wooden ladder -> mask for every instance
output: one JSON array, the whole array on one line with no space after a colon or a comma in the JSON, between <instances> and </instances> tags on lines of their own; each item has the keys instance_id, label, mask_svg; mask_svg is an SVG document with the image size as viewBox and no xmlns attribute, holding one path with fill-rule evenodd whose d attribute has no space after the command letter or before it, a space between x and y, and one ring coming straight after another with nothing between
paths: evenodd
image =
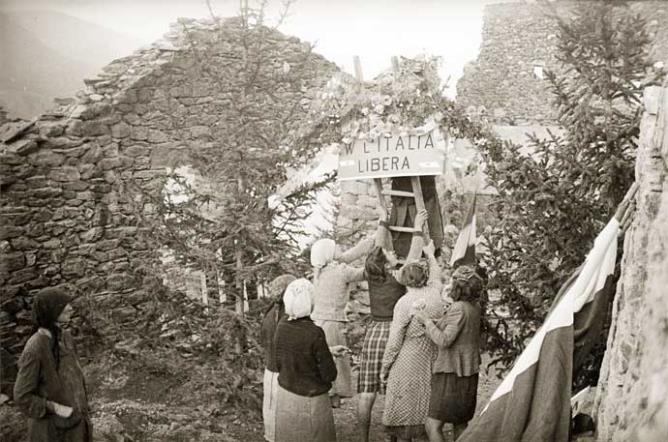
<instances>
[{"instance_id":1,"label":"wooden ladder","mask_svg":"<svg viewBox=\"0 0 668 442\"><path fill-rule=\"evenodd\" d=\"M414 198L417 211L421 211L426 210L424 200L421 184L419 175L411 177L412 192L403 191L391 189L389 190L383 190L382 178L374 178L375 189L380 203L387 213L389 210L385 195ZM362 88L363 79L361 63L359 56L354 56L353 60L354 64L355 74L359 87ZM395 232L413 233L416 230L412 227L398 226L388 226L389 230ZM399 72L399 65L397 57L391 57L392 65L396 78ZM423 234L429 239L429 232L428 225L423 226Z\"/></svg>"}]
</instances>

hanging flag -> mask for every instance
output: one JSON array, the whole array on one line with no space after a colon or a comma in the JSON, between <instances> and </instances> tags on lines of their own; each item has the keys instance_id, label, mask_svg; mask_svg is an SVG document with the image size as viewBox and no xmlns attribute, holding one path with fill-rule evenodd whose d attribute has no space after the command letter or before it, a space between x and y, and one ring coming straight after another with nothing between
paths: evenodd
<instances>
[{"instance_id":1,"label":"hanging flag","mask_svg":"<svg viewBox=\"0 0 668 442\"><path fill-rule=\"evenodd\" d=\"M501 383L480 415L472 420L457 442L514 442L523 441L566 442L569 436L571 388L574 364L574 354L580 353L591 330L597 326L597 319L603 317L596 310L604 305L603 300L614 290L613 279L617 250L617 237L619 230L619 222L613 218L599 235L584 263L576 274L562 287L556 303L539 329L516 361L512 369Z\"/></svg>"},{"instance_id":2,"label":"hanging flag","mask_svg":"<svg viewBox=\"0 0 668 442\"><path fill-rule=\"evenodd\" d=\"M475 210L476 206L477 192L474 193L472 202L465 222L460 232L451 256L450 265L453 268L466 264L475 266L477 262L475 249L477 237L476 234L476 217Z\"/></svg>"}]
</instances>

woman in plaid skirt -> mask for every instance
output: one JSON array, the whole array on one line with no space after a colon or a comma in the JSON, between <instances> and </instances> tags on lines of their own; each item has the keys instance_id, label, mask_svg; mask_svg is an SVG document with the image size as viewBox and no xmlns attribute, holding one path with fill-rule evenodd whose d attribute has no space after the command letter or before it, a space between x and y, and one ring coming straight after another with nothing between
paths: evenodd
<instances>
[{"instance_id":1,"label":"woman in plaid skirt","mask_svg":"<svg viewBox=\"0 0 668 442\"><path fill-rule=\"evenodd\" d=\"M385 251L378 240L376 245L365 261L365 277L368 283L371 319L367 326L360 359L360 368L357 389L359 395L358 408L358 422L363 441L368 442L371 414L372 408L378 393L385 394L385 389L380 377L383 356L390 331L390 326L393 316L393 311L396 303L406 292L405 286L398 282L401 269L397 271L397 260L393 255ZM426 220L427 212L416 215L416 233L413 237L407 262L419 259L422 249L423 243L419 228ZM387 228L381 223L381 228Z\"/></svg>"}]
</instances>

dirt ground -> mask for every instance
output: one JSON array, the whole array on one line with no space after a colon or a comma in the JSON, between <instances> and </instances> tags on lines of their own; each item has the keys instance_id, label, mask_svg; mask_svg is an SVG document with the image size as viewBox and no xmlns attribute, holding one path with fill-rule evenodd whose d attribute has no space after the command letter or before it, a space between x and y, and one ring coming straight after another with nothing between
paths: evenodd
<instances>
[{"instance_id":1,"label":"dirt ground","mask_svg":"<svg viewBox=\"0 0 668 442\"><path fill-rule=\"evenodd\" d=\"M96 435L95 441L106 442L192 442L196 441L243 442L261 442L263 432L261 414L259 409L241 411L237 408L204 400L200 402L194 401L198 393L193 391L191 397L180 397L186 394L178 378L168 377L155 373L129 369L123 364L111 364L107 361L99 361L88 365L85 369L88 383ZM340 409L333 410L339 442L357 442L359 438L356 426L356 398L345 399ZM0 442L25 441L25 421L14 408L3 404L0 408ZM381 424L383 400L381 395L375 403L372 418L371 441L382 442L387 440ZM488 377L483 371L480 378L478 411L483 407L499 381L492 375ZM261 388L260 379L252 388Z\"/></svg>"}]
</instances>

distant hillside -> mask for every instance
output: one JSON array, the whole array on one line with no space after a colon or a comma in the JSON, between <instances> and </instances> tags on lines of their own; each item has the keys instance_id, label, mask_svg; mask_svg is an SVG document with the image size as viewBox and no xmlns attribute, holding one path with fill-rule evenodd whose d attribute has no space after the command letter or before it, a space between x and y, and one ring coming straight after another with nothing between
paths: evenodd
<instances>
[{"instance_id":1,"label":"distant hillside","mask_svg":"<svg viewBox=\"0 0 668 442\"><path fill-rule=\"evenodd\" d=\"M131 53L139 45L136 41L119 33L65 14L47 11L0 13L0 52L2 59L0 66L0 104L9 111L11 115L29 118L51 107L53 98L70 96L83 87L83 79L94 75L105 65L114 59Z\"/></svg>"}]
</instances>

